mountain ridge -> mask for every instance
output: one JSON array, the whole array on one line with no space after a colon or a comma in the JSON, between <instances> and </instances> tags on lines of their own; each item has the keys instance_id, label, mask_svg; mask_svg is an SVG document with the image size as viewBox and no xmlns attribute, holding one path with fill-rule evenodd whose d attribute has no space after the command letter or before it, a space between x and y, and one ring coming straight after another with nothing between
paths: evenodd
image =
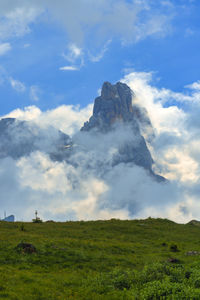
<instances>
[{"instance_id":1,"label":"mountain ridge","mask_svg":"<svg viewBox=\"0 0 200 300\"><path fill-rule=\"evenodd\" d=\"M128 164L134 164L145 169L156 181L166 181L163 177L154 173L152 167L154 162L144 137L141 132L145 130L146 126L152 127L151 122L145 109L132 102L136 94L124 83L120 82L113 84L104 81L100 96L96 98L94 102L93 113L89 120L83 126L80 130L80 135L89 134L91 139L95 139L98 135L99 142L106 143L108 139L105 141L104 136L110 137L109 144L102 148L105 158L114 146L114 151L111 160L111 167L121 163ZM73 164L77 164L69 157L81 150L81 142L76 143L75 138L71 138L66 134L52 127L50 130L41 128L32 122L28 121L22 121L12 118L4 118L0 120L0 158L4 158L10 156L16 160L23 156L28 155L32 152L37 150L47 153L52 160L66 161ZM95 151L96 146L95 144L85 151ZM104 164L103 160L101 163Z\"/></svg>"}]
</instances>

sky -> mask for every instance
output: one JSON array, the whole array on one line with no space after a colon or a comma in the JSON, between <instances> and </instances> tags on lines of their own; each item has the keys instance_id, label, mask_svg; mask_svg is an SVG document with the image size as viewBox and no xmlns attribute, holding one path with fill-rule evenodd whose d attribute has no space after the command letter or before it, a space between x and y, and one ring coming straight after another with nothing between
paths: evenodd
<instances>
[{"instance_id":1,"label":"sky","mask_svg":"<svg viewBox=\"0 0 200 300\"><path fill-rule=\"evenodd\" d=\"M56 107L63 104L74 104L83 107L92 102L105 80L114 83L133 70L137 72L154 72L156 86L170 89L177 92L183 91L185 86L199 80L199 69L200 65L199 54L200 38L199 23L200 4L198 0L161 1L129 0L100 0L96 1L90 0L65 1L61 0L56 1L50 0L43 1L35 0L28 1L22 0L9 0L5 2L0 0L0 79L1 115L6 114L16 108L22 108L32 105L36 105L43 110Z\"/></svg>"},{"instance_id":2,"label":"sky","mask_svg":"<svg viewBox=\"0 0 200 300\"><path fill-rule=\"evenodd\" d=\"M17 161L3 160L1 165L2 190L8 198L9 184L13 184L13 195L9 196L9 204L3 203L4 209L15 213L20 220L26 218L20 211L27 199L26 217L30 218L33 210L39 208L42 217L63 220L67 218L81 219L117 217L122 218L156 216L167 217L177 221L184 222L192 218L200 218L198 198L199 197L200 169L199 161L200 157L199 116L200 102L200 61L199 57L200 41L200 2L196 0L123 0L46 0L42 1L36 0L0 0L0 118L8 116L26 120L33 120L40 126L52 125L70 135L76 135L79 129L92 113L92 103L97 96L104 81L115 83L120 80L128 84L136 94L136 100L147 110L156 134L155 140L148 145L155 162L155 170L170 180L170 185L164 187L166 198L159 206L159 200L164 191L149 179L141 170L134 168L110 170L104 179L88 174L80 189L83 194L72 193L66 181L66 174L72 171L68 166L50 161L43 153L35 153L28 158ZM132 178L140 178L141 187L137 192L136 204L131 209ZM117 201L118 205L113 206L113 199L119 194L113 188L116 177L123 193ZM83 165L77 170L72 170L77 178L84 176ZM14 210L14 195L18 195L19 201ZM129 174L127 181L123 182L123 173ZM69 193L74 202L66 199ZM47 202L42 203L41 197L45 197ZM69 188L64 190L61 182ZM91 190L85 187L90 182ZM139 185L136 180L134 190ZM53 173L48 173L49 167ZM141 182L146 182L145 188ZM57 184L53 184L52 177ZM31 173L31 178L26 176ZM47 183L48 189L43 183ZM37 182L36 178L42 179Z\"/></svg>"}]
</instances>

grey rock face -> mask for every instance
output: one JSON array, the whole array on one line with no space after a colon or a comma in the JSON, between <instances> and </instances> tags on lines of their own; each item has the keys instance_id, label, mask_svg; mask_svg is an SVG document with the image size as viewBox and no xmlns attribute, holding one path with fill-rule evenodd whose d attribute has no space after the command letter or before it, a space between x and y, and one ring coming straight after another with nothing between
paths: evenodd
<instances>
[{"instance_id":1,"label":"grey rock face","mask_svg":"<svg viewBox=\"0 0 200 300\"><path fill-rule=\"evenodd\" d=\"M115 85L110 84L109 82L105 82L102 87L101 96L96 98L95 101L93 110L93 114L88 123L87 121L81 129L83 131L87 131L95 128L103 132L110 130L112 125L117 121L126 123L131 121L134 122L135 127L139 127L133 116L132 99L133 93L127 85L119 82Z\"/></svg>"},{"instance_id":2,"label":"grey rock face","mask_svg":"<svg viewBox=\"0 0 200 300\"><path fill-rule=\"evenodd\" d=\"M94 103L93 114L88 122L84 123L84 125L80 130L84 132L90 132L96 134L106 134L109 132L114 131L122 126L133 133L125 142L123 136L121 136L121 143L113 159L113 165L121 163L133 163L144 168L149 171L152 176L154 176L157 181L161 181L164 179L160 176L153 173L152 168L153 160L146 144L144 137L142 136L140 128L144 128L147 127L152 128L150 120L146 111L138 105L132 105L132 101L134 94L126 84L119 82L117 84L113 85L108 82L105 82L102 87L101 96L96 98Z\"/></svg>"},{"instance_id":3,"label":"grey rock face","mask_svg":"<svg viewBox=\"0 0 200 300\"><path fill-rule=\"evenodd\" d=\"M0 158L4 158L8 156L17 159L23 156L28 156L31 152L39 150L50 155L52 159L59 160L63 160L66 150L64 152L66 145L70 145L71 141L69 136L54 128L48 128L44 129L40 128L35 124L31 122L21 121L17 120L13 118L6 118L0 120Z\"/></svg>"}]
</instances>

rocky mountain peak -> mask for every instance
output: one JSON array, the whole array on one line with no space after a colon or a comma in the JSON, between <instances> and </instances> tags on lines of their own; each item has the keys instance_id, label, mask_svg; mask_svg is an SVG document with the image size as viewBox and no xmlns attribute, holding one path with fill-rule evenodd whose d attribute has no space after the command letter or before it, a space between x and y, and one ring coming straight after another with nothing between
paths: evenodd
<instances>
[{"instance_id":1,"label":"rocky mountain peak","mask_svg":"<svg viewBox=\"0 0 200 300\"><path fill-rule=\"evenodd\" d=\"M123 107L128 110L132 110L131 107L132 99L132 95L133 93L127 85L123 83L119 82L118 82L114 85L108 82L104 82L101 92L101 97L99 98L110 101L118 99L118 103L120 103L122 107Z\"/></svg>"},{"instance_id":2,"label":"rocky mountain peak","mask_svg":"<svg viewBox=\"0 0 200 300\"><path fill-rule=\"evenodd\" d=\"M133 114L132 99L134 94L131 90L126 84L119 82L113 85L108 82L104 82L101 92L101 96L97 97L94 102L93 115L88 122L85 123L81 130L83 131L87 131L93 128L98 129L102 131L108 131L111 127L116 121L125 122L133 121Z\"/></svg>"},{"instance_id":3,"label":"rocky mountain peak","mask_svg":"<svg viewBox=\"0 0 200 300\"><path fill-rule=\"evenodd\" d=\"M101 93L101 97L108 100L114 97L116 97L114 96L118 93L117 92L116 86L113 85L109 82L104 82L102 88Z\"/></svg>"},{"instance_id":4,"label":"rocky mountain peak","mask_svg":"<svg viewBox=\"0 0 200 300\"><path fill-rule=\"evenodd\" d=\"M101 95L95 99L93 110L93 114L88 121L84 123L84 125L81 129L82 132L95 132L100 134L109 134L113 131L117 134L118 148L116 153L113 158L113 165L116 165L120 163L133 163L146 169L156 180L161 181L165 180L160 176L155 174L152 169L153 160L150 152L147 146L145 138L141 133L145 133L145 129L151 129L151 123L148 117L146 110L138 105L132 103L134 96L135 96L133 92L126 84L119 82L113 85L108 82L104 82L101 92ZM114 145L114 136L111 135L112 142ZM101 136L99 136L100 140Z\"/></svg>"}]
</instances>

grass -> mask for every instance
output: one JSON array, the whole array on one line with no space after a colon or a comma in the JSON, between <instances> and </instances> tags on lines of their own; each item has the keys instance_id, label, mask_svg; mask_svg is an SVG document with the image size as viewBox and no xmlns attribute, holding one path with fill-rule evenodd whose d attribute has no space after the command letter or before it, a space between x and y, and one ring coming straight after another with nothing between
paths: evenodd
<instances>
[{"instance_id":1,"label":"grass","mask_svg":"<svg viewBox=\"0 0 200 300\"><path fill-rule=\"evenodd\" d=\"M200 227L193 224L188 225L178 224L165 219L155 219L149 218L145 220L132 220L122 221L113 219L108 221L72 222L58 223L54 222L34 223L14 223L0 222L0 299L39 299L46 299L50 300L61 299L172 299L200 299L200 255L185 255L190 251L200 251ZM33 244L38 249L36 253L29 254L16 248L21 241ZM172 258L177 260L173 263Z\"/></svg>"}]
</instances>

